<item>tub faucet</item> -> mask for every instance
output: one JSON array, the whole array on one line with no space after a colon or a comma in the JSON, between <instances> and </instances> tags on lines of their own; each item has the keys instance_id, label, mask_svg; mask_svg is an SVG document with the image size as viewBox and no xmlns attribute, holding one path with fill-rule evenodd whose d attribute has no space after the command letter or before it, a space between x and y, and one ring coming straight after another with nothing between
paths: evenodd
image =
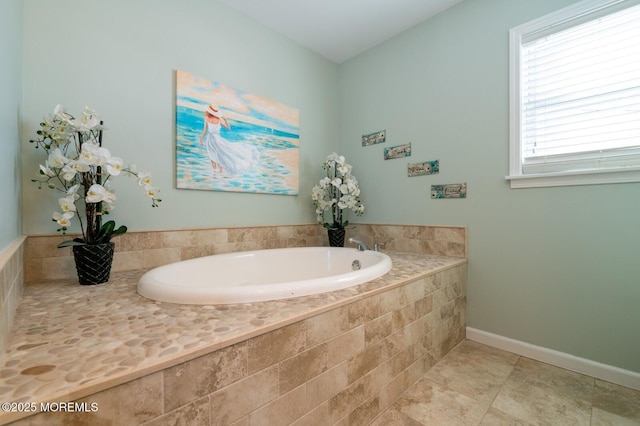
<instances>
[{"instance_id":1,"label":"tub faucet","mask_svg":"<svg viewBox=\"0 0 640 426\"><path fill-rule=\"evenodd\" d=\"M370 250L370 248L362 241L358 239L351 237L348 240L350 243L357 244L359 252L360 251Z\"/></svg>"}]
</instances>

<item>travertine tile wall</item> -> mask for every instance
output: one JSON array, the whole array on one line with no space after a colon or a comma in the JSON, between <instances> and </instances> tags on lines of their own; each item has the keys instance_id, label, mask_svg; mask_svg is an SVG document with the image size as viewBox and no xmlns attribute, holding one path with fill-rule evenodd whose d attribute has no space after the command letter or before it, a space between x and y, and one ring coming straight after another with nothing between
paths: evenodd
<instances>
[{"instance_id":1,"label":"travertine tile wall","mask_svg":"<svg viewBox=\"0 0 640 426\"><path fill-rule=\"evenodd\" d=\"M467 231L465 227L428 226L409 225L356 224L349 232L350 235L361 236L364 242L373 247L375 243L385 243L383 250L417 253L421 253L463 258L467 258Z\"/></svg>"},{"instance_id":2,"label":"travertine tile wall","mask_svg":"<svg viewBox=\"0 0 640 426\"><path fill-rule=\"evenodd\" d=\"M90 413L43 413L17 421L15 425L53 425L120 424L155 426L173 424L196 425L342 425L366 425L394 401L406 389L415 382L438 360L465 337L466 264L461 264L413 282L379 293L265 334L84 398L77 402L98 403L99 411Z\"/></svg>"},{"instance_id":3,"label":"travertine tile wall","mask_svg":"<svg viewBox=\"0 0 640 426\"><path fill-rule=\"evenodd\" d=\"M260 249L322 245L322 236L318 231L323 229L315 225L301 225L297 226L271 226L240 228L223 228L136 232L131 232L113 239L116 246L112 271L122 271L136 269L151 268L178 261L214 254ZM71 247L60 249L56 247L59 242L69 239L69 236L30 236L27 241L25 254L26 282L30 283L56 279L75 277L75 267Z\"/></svg>"},{"instance_id":4,"label":"travertine tile wall","mask_svg":"<svg viewBox=\"0 0 640 426\"><path fill-rule=\"evenodd\" d=\"M284 225L240 228L223 228L138 232L130 232L113 240L117 244L112 271L122 271L155 267L182 260L213 254L260 249L328 245L326 230L319 225ZM372 246L376 242L386 243L383 250L401 251L459 257L466 257L466 227L449 227L405 225L356 224L347 231L347 237L356 236ZM57 244L71 236L29 236L25 248L25 282L30 283L75 277L75 267L71 248L57 249Z\"/></svg>"},{"instance_id":5,"label":"travertine tile wall","mask_svg":"<svg viewBox=\"0 0 640 426\"><path fill-rule=\"evenodd\" d=\"M6 341L21 296L24 283L23 255L25 238L21 236L0 254L0 353L4 352Z\"/></svg>"}]
</instances>

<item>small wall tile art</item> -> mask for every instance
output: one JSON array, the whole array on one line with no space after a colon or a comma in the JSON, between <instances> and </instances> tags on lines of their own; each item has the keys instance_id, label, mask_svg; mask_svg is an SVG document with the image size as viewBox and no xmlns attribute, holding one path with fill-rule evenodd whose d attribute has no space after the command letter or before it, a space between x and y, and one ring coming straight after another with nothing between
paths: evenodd
<instances>
[{"instance_id":1,"label":"small wall tile art","mask_svg":"<svg viewBox=\"0 0 640 426\"><path fill-rule=\"evenodd\" d=\"M377 132L365 135L362 135L362 146L369 146L375 144L384 143L386 140L386 130L382 130Z\"/></svg>"},{"instance_id":2,"label":"small wall tile art","mask_svg":"<svg viewBox=\"0 0 640 426\"><path fill-rule=\"evenodd\" d=\"M430 161L418 163L409 163L407 166L408 172L408 176L411 177L426 175L439 174L439 160L433 160L435 161Z\"/></svg>"},{"instance_id":3,"label":"small wall tile art","mask_svg":"<svg viewBox=\"0 0 640 426\"><path fill-rule=\"evenodd\" d=\"M411 156L411 143L401 145L387 148L384 148L384 159L387 160L392 159L403 158Z\"/></svg>"},{"instance_id":4,"label":"small wall tile art","mask_svg":"<svg viewBox=\"0 0 640 426\"><path fill-rule=\"evenodd\" d=\"M467 183L463 183L459 184L431 185L431 199L455 199L466 198L467 192Z\"/></svg>"},{"instance_id":5,"label":"small wall tile art","mask_svg":"<svg viewBox=\"0 0 640 426\"><path fill-rule=\"evenodd\" d=\"M299 109L183 71L176 70L176 184L178 189L189 189L295 195L299 192Z\"/></svg>"}]
</instances>

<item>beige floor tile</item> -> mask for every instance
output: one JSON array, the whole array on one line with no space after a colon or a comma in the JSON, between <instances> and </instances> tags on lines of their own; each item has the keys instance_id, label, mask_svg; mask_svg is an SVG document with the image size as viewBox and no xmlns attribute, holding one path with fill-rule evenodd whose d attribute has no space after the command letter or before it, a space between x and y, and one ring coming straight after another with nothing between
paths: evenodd
<instances>
[{"instance_id":1,"label":"beige floor tile","mask_svg":"<svg viewBox=\"0 0 640 426\"><path fill-rule=\"evenodd\" d=\"M617 417L631 421L629 424L640 424L640 391L624 387L600 380L595 380L595 388L593 400L594 411L597 410L615 415Z\"/></svg>"},{"instance_id":2,"label":"beige floor tile","mask_svg":"<svg viewBox=\"0 0 640 426\"><path fill-rule=\"evenodd\" d=\"M545 385L559 392L565 392L569 395L582 398L587 401L591 401L594 389L594 378L527 358L520 357L510 378L530 382L539 385Z\"/></svg>"},{"instance_id":3,"label":"beige floor tile","mask_svg":"<svg viewBox=\"0 0 640 426\"><path fill-rule=\"evenodd\" d=\"M426 378L480 401L489 404L493 401L505 381L513 369L518 359L517 355L506 352L484 345L468 341L465 341L453 350L425 374Z\"/></svg>"},{"instance_id":4,"label":"beige floor tile","mask_svg":"<svg viewBox=\"0 0 640 426\"><path fill-rule=\"evenodd\" d=\"M506 413L492 407L491 406L481 421L479 426L531 426L531 424L523 420L515 418Z\"/></svg>"},{"instance_id":5,"label":"beige floor tile","mask_svg":"<svg viewBox=\"0 0 640 426\"><path fill-rule=\"evenodd\" d=\"M448 355L464 355L467 359L488 364L487 366L494 366L499 368L505 365L514 366L521 356L509 352L486 345L468 340L464 340L453 350Z\"/></svg>"},{"instance_id":6,"label":"beige floor tile","mask_svg":"<svg viewBox=\"0 0 640 426\"><path fill-rule=\"evenodd\" d=\"M424 379L422 379L406 391L392 407L413 419L426 425L478 425L488 408L488 404L480 402L437 383Z\"/></svg>"},{"instance_id":7,"label":"beige floor tile","mask_svg":"<svg viewBox=\"0 0 640 426\"><path fill-rule=\"evenodd\" d=\"M584 425L603 426L640 426L640 391L616 385L470 341L464 341L445 356L417 383L403 394L395 403L373 422L372 426L464 425L468 424L484 426Z\"/></svg>"},{"instance_id":8,"label":"beige floor tile","mask_svg":"<svg viewBox=\"0 0 640 426\"><path fill-rule=\"evenodd\" d=\"M384 414L377 418L370 426L423 426L423 424L402 413L394 408L391 408L384 412Z\"/></svg>"},{"instance_id":9,"label":"beige floor tile","mask_svg":"<svg viewBox=\"0 0 640 426\"><path fill-rule=\"evenodd\" d=\"M597 408L593 408L592 415L591 426L636 426L640 425L640 423L627 418L616 415L607 411L601 410Z\"/></svg>"},{"instance_id":10,"label":"beige floor tile","mask_svg":"<svg viewBox=\"0 0 640 426\"><path fill-rule=\"evenodd\" d=\"M501 389L492 406L514 417L536 425L589 425L591 418L591 403L594 386L593 378L525 358L520 358L513 371Z\"/></svg>"}]
</instances>

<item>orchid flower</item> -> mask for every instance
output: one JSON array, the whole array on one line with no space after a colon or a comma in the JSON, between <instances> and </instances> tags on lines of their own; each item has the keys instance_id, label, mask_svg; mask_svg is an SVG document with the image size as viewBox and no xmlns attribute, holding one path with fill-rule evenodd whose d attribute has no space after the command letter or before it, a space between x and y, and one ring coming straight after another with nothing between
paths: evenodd
<instances>
[{"instance_id":1,"label":"orchid flower","mask_svg":"<svg viewBox=\"0 0 640 426\"><path fill-rule=\"evenodd\" d=\"M123 161L121 158L113 156L109 158L106 162L106 166L107 172L111 175L116 176L120 174L123 169Z\"/></svg>"},{"instance_id":2,"label":"orchid flower","mask_svg":"<svg viewBox=\"0 0 640 426\"><path fill-rule=\"evenodd\" d=\"M77 211L75 203L76 198L74 196L70 195L59 199L58 201L61 209L64 212L73 212Z\"/></svg>"},{"instance_id":3,"label":"orchid flower","mask_svg":"<svg viewBox=\"0 0 640 426\"><path fill-rule=\"evenodd\" d=\"M80 184L76 184L68 188L67 192L68 196L73 196L75 201L76 200L79 199L79 194L78 196L77 192L80 186Z\"/></svg>"},{"instance_id":4,"label":"orchid flower","mask_svg":"<svg viewBox=\"0 0 640 426\"><path fill-rule=\"evenodd\" d=\"M53 215L53 220L57 222L62 228L63 230L68 228L71 224L70 219L73 218L74 214L73 212L66 212L62 213L54 212Z\"/></svg>"},{"instance_id":5,"label":"orchid flower","mask_svg":"<svg viewBox=\"0 0 640 426\"><path fill-rule=\"evenodd\" d=\"M157 193L158 195L159 190L158 188L150 186L151 185L146 185L144 189L147 196L151 198L156 198Z\"/></svg>"},{"instance_id":6,"label":"orchid flower","mask_svg":"<svg viewBox=\"0 0 640 426\"><path fill-rule=\"evenodd\" d=\"M49 161L47 159L44 166L42 165L39 166L41 174L45 175L49 177L53 177L55 176L55 172L51 169L49 165Z\"/></svg>"},{"instance_id":7,"label":"orchid flower","mask_svg":"<svg viewBox=\"0 0 640 426\"><path fill-rule=\"evenodd\" d=\"M67 122L73 118L72 116L65 112L65 110L63 106L59 104L54 108L54 117L56 117L66 122Z\"/></svg>"},{"instance_id":8,"label":"orchid flower","mask_svg":"<svg viewBox=\"0 0 640 426\"><path fill-rule=\"evenodd\" d=\"M112 202L116 199L115 194L110 192L103 186L99 184L93 184L89 189L86 194L85 201L88 203L96 203L104 201L108 202Z\"/></svg>"},{"instance_id":9,"label":"orchid flower","mask_svg":"<svg viewBox=\"0 0 640 426\"><path fill-rule=\"evenodd\" d=\"M77 173L81 173L88 172L90 169L89 165L75 160L70 160L62 169L62 175L63 179L70 182L74 179Z\"/></svg>"},{"instance_id":10,"label":"orchid flower","mask_svg":"<svg viewBox=\"0 0 640 426\"><path fill-rule=\"evenodd\" d=\"M151 175L150 173L146 172L141 172L139 173L138 174L138 185L141 186L148 186L152 184Z\"/></svg>"},{"instance_id":11,"label":"orchid flower","mask_svg":"<svg viewBox=\"0 0 640 426\"><path fill-rule=\"evenodd\" d=\"M57 168L62 168L69 160L63 155L61 150L58 148L54 148L49 155L48 161L50 166L50 167Z\"/></svg>"},{"instance_id":12,"label":"orchid flower","mask_svg":"<svg viewBox=\"0 0 640 426\"><path fill-rule=\"evenodd\" d=\"M76 119L65 113L63 108L61 108L62 111L60 117L64 117L64 121L68 122L76 131L81 132L88 132L96 129L100 126L100 122L95 113L95 111L86 106L81 116L81 117Z\"/></svg>"},{"instance_id":13,"label":"orchid flower","mask_svg":"<svg viewBox=\"0 0 640 426\"><path fill-rule=\"evenodd\" d=\"M80 156L81 161L89 165L101 166L108 162L111 157L111 154L107 148L101 147L94 143L87 142L82 145Z\"/></svg>"}]
</instances>

